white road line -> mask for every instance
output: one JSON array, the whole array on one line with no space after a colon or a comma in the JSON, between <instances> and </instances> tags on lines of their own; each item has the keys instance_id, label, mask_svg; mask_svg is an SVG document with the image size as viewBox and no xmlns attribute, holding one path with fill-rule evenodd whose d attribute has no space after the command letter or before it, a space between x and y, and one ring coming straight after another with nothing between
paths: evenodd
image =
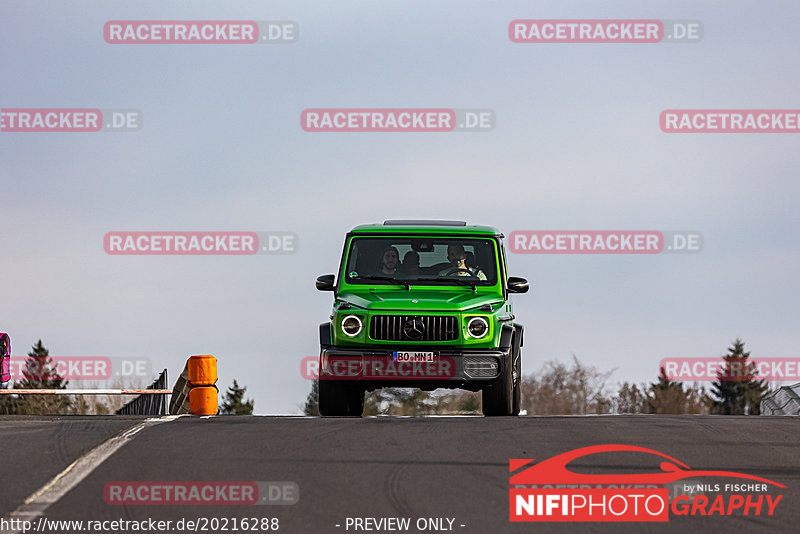
<instances>
[{"instance_id":1,"label":"white road line","mask_svg":"<svg viewBox=\"0 0 800 534\"><path fill-rule=\"evenodd\" d=\"M23 504L3 518L7 521L13 519L31 522L41 515L48 507L56 502L84 479L115 452L127 443L132 440L133 436L146 427L165 422L173 421L182 415L173 415L159 418L148 419L128 429L121 434L111 437L75 461L55 477L25 500ZM21 530L1 530L1 534L17 534Z\"/></svg>"}]
</instances>

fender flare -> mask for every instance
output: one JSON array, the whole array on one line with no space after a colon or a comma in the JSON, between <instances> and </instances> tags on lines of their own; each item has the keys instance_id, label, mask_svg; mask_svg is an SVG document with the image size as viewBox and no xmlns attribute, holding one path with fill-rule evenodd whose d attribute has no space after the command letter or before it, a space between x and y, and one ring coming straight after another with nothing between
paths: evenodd
<instances>
[{"instance_id":1,"label":"fender flare","mask_svg":"<svg viewBox=\"0 0 800 534\"><path fill-rule=\"evenodd\" d=\"M524 327L522 324L516 323L515 322L514 326L517 336L519 346L522 347L524 344Z\"/></svg>"},{"instance_id":2,"label":"fender flare","mask_svg":"<svg viewBox=\"0 0 800 534\"><path fill-rule=\"evenodd\" d=\"M501 328L500 340L499 347L501 351L506 351L510 348L512 339L515 329L512 325L507 324L503 324Z\"/></svg>"},{"instance_id":3,"label":"fender flare","mask_svg":"<svg viewBox=\"0 0 800 534\"><path fill-rule=\"evenodd\" d=\"M320 347L327 347L332 345L333 341L331 329L331 322L319 324L319 331Z\"/></svg>"}]
</instances>

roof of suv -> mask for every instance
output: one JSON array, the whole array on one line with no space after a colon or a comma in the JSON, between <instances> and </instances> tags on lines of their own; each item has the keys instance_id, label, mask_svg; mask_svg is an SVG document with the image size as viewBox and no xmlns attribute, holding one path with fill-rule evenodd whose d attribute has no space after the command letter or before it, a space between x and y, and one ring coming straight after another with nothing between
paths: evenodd
<instances>
[{"instance_id":1,"label":"roof of suv","mask_svg":"<svg viewBox=\"0 0 800 534\"><path fill-rule=\"evenodd\" d=\"M497 228L479 225L468 225L463 221L412 220L389 220L381 224L371 224L359 225L351 230L350 234L434 234L496 236L503 237L503 235Z\"/></svg>"}]
</instances>

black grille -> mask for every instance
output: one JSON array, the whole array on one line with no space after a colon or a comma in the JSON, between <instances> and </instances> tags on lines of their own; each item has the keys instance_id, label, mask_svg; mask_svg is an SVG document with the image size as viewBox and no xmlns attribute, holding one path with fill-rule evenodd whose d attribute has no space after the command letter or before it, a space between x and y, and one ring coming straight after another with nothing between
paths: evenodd
<instances>
[{"instance_id":1,"label":"black grille","mask_svg":"<svg viewBox=\"0 0 800 534\"><path fill-rule=\"evenodd\" d=\"M458 338L457 318L450 316L419 316L409 315L405 316L391 315L372 316L370 323L370 338L375 340L421 342L430 341L451 341Z\"/></svg>"}]
</instances>

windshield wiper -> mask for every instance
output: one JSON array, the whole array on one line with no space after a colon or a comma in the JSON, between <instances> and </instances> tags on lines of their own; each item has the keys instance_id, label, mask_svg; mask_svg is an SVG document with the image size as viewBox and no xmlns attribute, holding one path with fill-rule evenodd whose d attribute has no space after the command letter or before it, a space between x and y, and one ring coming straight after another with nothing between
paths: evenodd
<instances>
[{"instance_id":1,"label":"windshield wiper","mask_svg":"<svg viewBox=\"0 0 800 534\"><path fill-rule=\"evenodd\" d=\"M453 282L459 285L469 286L476 292L476 284L465 280L460 279L457 277L425 277L421 278L415 278L410 281L438 281Z\"/></svg>"},{"instance_id":2,"label":"windshield wiper","mask_svg":"<svg viewBox=\"0 0 800 534\"><path fill-rule=\"evenodd\" d=\"M397 284L403 285L406 290L410 290L410 285L407 281L386 276L361 276L356 279L361 280L379 280L388 281Z\"/></svg>"}]
</instances>

